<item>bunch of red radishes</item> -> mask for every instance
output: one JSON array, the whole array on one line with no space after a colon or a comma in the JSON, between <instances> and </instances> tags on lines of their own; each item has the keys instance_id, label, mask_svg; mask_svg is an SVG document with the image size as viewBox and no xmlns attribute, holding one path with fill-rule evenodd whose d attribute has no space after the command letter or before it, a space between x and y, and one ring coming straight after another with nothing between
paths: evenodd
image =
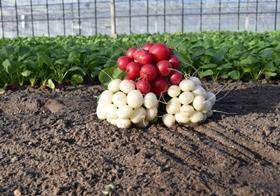
<instances>
[{"instance_id":1,"label":"bunch of red radishes","mask_svg":"<svg viewBox=\"0 0 280 196\"><path fill-rule=\"evenodd\" d=\"M212 115L212 108L216 100L216 95L205 90L200 80L196 77L183 78L183 74L179 71L180 63L179 59L173 54L172 49L168 48L165 44L158 43L156 44L145 44L141 49L133 48L128 49L125 56L119 57L117 64L119 69L126 72L125 80L113 79L108 85L108 89L103 92L99 99L96 114L99 119L106 120L119 128L128 128L133 124L139 127L145 127L149 125L149 122L154 121L158 114L158 108L160 104L166 104L162 116L163 123L168 127L172 126L176 123L183 124L199 123L205 120ZM166 102L164 97L169 100Z\"/></svg>"}]
</instances>

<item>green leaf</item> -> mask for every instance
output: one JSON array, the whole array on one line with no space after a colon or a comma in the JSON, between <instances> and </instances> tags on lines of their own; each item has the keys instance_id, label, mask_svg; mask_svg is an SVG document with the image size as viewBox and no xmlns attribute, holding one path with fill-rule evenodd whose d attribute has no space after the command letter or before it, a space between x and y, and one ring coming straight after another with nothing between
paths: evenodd
<instances>
[{"instance_id":1,"label":"green leaf","mask_svg":"<svg viewBox=\"0 0 280 196\"><path fill-rule=\"evenodd\" d=\"M83 76L78 74L75 74L71 76L71 82L74 86L75 85L83 83L84 79L83 81Z\"/></svg>"},{"instance_id":2,"label":"green leaf","mask_svg":"<svg viewBox=\"0 0 280 196\"><path fill-rule=\"evenodd\" d=\"M125 73L120 70L115 66L110 66L112 67L108 67L100 71L99 76L98 75L100 83L104 85L105 87L111 80L112 79L120 78L120 79L124 77Z\"/></svg>"},{"instance_id":3,"label":"green leaf","mask_svg":"<svg viewBox=\"0 0 280 196\"><path fill-rule=\"evenodd\" d=\"M266 48L262 50L259 52L259 55L263 58L270 58L271 57L273 53L273 49L271 48Z\"/></svg>"},{"instance_id":4,"label":"green leaf","mask_svg":"<svg viewBox=\"0 0 280 196\"><path fill-rule=\"evenodd\" d=\"M235 80L239 80L240 78L240 72L238 71L232 71L228 73L228 75L231 79Z\"/></svg>"},{"instance_id":5,"label":"green leaf","mask_svg":"<svg viewBox=\"0 0 280 196\"><path fill-rule=\"evenodd\" d=\"M54 90L55 89L55 85L52 80L53 79L48 79L47 81L47 85L50 89Z\"/></svg>"},{"instance_id":6,"label":"green leaf","mask_svg":"<svg viewBox=\"0 0 280 196\"><path fill-rule=\"evenodd\" d=\"M29 70L25 70L27 71L24 71L20 74L24 77L28 77L33 73Z\"/></svg>"},{"instance_id":7,"label":"green leaf","mask_svg":"<svg viewBox=\"0 0 280 196\"><path fill-rule=\"evenodd\" d=\"M199 68L208 69L216 68L218 66L215 64L206 64L202 66Z\"/></svg>"},{"instance_id":8,"label":"green leaf","mask_svg":"<svg viewBox=\"0 0 280 196\"><path fill-rule=\"evenodd\" d=\"M5 92L5 90L1 88L0 89L0 95L3 95Z\"/></svg>"},{"instance_id":9,"label":"green leaf","mask_svg":"<svg viewBox=\"0 0 280 196\"><path fill-rule=\"evenodd\" d=\"M202 78L209 76L212 76L214 74L212 70L207 70L199 73L199 77Z\"/></svg>"},{"instance_id":10,"label":"green leaf","mask_svg":"<svg viewBox=\"0 0 280 196\"><path fill-rule=\"evenodd\" d=\"M264 72L265 77L266 79L270 79L272 77L277 76L277 73L273 72Z\"/></svg>"},{"instance_id":11,"label":"green leaf","mask_svg":"<svg viewBox=\"0 0 280 196\"><path fill-rule=\"evenodd\" d=\"M2 64L4 68L5 71L7 71L5 72L9 74L10 72L11 67L12 67L11 63L7 58Z\"/></svg>"}]
</instances>

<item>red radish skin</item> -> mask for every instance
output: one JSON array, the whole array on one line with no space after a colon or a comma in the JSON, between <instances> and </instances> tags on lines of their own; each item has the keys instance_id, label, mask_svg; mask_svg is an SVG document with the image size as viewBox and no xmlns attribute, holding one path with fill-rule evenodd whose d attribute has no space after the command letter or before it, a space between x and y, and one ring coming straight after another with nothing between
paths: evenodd
<instances>
[{"instance_id":1,"label":"red radish skin","mask_svg":"<svg viewBox=\"0 0 280 196\"><path fill-rule=\"evenodd\" d=\"M170 61L164 60L163 60L157 63L157 65L158 71L161 76L167 76L169 75L171 70L169 69L172 67L170 63L168 62Z\"/></svg>"},{"instance_id":2,"label":"red radish skin","mask_svg":"<svg viewBox=\"0 0 280 196\"><path fill-rule=\"evenodd\" d=\"M144 79L139 80L136 84L136 88L141 91L142 94L146 94L150 92L151 88L151 87L150 83L146 80Z\"/></svg>"},{"instance_id":3,"label":"red radish skin","mask_svg":"<svg viewBox=\"0 0 280 196\"><path fill-rule=\"evenodd\" d=\"M139 63L134 62L130 62L126 67L126 69L127 75L130 80L134 80L138 78L139 76L139 74L141 66Z\"/></svg>"},{"instance_id":4,"label":"red radish skin","mask_svg":"<svg viewBox=\"0 0 280 196\"><path fill-rule=\"evenodd\" d=\"M137 61L139 57L139 55L145 50L139 49L137 49L133 54L133 59Z\"/></svg>"},{"instance_id":5,"label":"red radish skin","mask_svg":"<svg viewBox=\"0 0 280 196\"><path fill-rule=\"evenodd\" d=\"M152 43L148 43L144 45L143 48L144 50L149 51L149 49L154 45Z\"/></svg>"},{"instance_id":6,"label":"red radish skin","mask_svg":"<svg viewBox=\"0 0 280 196\"><path fill-rule=\"evenodd\" d=\"M183 74L180 72L175 71L171 74L170 79L170 83L174 85L178 85L183 79Z\"/></svg>"},{"instance_id":7,"label":"red radish skin","mask_svg":"<svg viewBox=\"0 0 280 196\"><path fill-rule=\"evenodd\" d=\"M145 51L141 51L141 53L140 51L137 59L136 59L139 63L143 65L147 64L152 63L153 59L153 55L150 53Z\"/></svg>"},{"instance_id":8,"label":"red radish skin","mask_svg":"<svg viewBox=\"0 0 280 196\"><path fill-rule=\"evenodd\" d=\"M173 49L169 48L168 47L169 51L169 54L172 55L173 55Z\"/></svg>"},{"instance_id":9,"label":"red radish skin","mask_svg":"<svg viewBox=\"0 0 280 196\"><path fill-rule=\"evenodd\" d=\"M157 76L157 69L154 65L150 64L145 64L147 65L143 65L140 70L140 77L143 79L145 79L149 81L154 80Z\"/></svg>"},{"instance_id":10,"label":"red radish skin","mask_svg":"<svg viewBox=\"0 0 280 196\"><path fill-rule=\"evenodd\" d=\"M150 53L154 55L154 59L158 62L158 61L165 60L169 59L170 54L169 49L165 44L159 43L158 44L154 44L149 50Z\"/></svg>"},{"instance_id":11,"label":"red radish skin","mask_svg":"<svg viewBox=\"0 0 280 196\"><path fill-rule=\"evenodd\" d=\"M131 62L132 61L129 57L125 56L122 56L118 58L117 63L119 69L125 71L126 69L127 64Z\"/></svg>"},{"instance_id":12,"label":"red radish skin","mask_svg":"<svg viewBox=\"0 0 280 196\"><path fill-rule=\"evenodd\" d=\"M172 55L170 59L169 60L170 64L171 62L172 68L177 69L179 69L180 65L180 62L178 58L176 57L178 56Z\"/></svg>"},{"instance_id":13,"label":"red radish skin","mask_svg":"<svg viewBox=\"0 0 280 196\"><path fill-rule=\"evenodd\" d=\"M132 59L133 59L133 53L138 49L136 48L129 48L126 53L126 56Z\"/></svg>"},{"instance_id":14,"label":"red radish skin","mask_svg":"<svg viewBox=\"0 0 280 196\"><path fill-rule=\"evenodd\" d=\"M160 95L166 92L167 92L168 88L168 83L166 79L162 78L158 78L152 82L152 89L151 87L152 92L153 92L157 95L159 96Z\"/></svg>"}]
</instances>

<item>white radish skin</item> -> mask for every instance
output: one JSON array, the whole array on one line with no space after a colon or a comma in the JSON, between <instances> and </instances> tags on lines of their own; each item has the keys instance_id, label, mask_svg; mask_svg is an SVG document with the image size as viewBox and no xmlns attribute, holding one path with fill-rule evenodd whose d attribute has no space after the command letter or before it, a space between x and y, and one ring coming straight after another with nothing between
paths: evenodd
<instances>
[{"instance_id":1,"label":"white radish skin","mask_svg":"<svg viewBox=\"0 0 280 196\"><path fill-rule=\"evenodd\" d=\"M180 112L178 113L176 113L175 116L175 120L179 123L185 124L189 122L191 120L182 113Z\"/></svg>"},{"instance_id":2,"label":"white radish skin","mask_svg":"<svg viewBox=\"0 0 280 196\"><path fill-rule=\"evenodd\" d=\"M153 108L158 106L158 102L157 98L155 94L150 92L151 93L147 93L144 98L144 106L148 109Z\"/></svg>"},{"instance_id":3,"label":"white radish skin","mask_svg":"<svg viewBox=\"0 0 280 196\"><path fill-rule=\"evenodd\" d=\"M139 123L139 122L144 120L146 116L146 111L143 107L139 107L141 108L138 108L134 110L132 115L131 115L130 119L134 124Z\"/></svg>"},{"instance_id":4,"label":"white radish skin","mask_svg":"<svg viewBox=\"0 0 280 196\"><path fill-rule=\"evenodd\" d=\"M181 104L178 98L173 98L167 103L166 108L166 110L168 114L174 114L179 112L181 107Z\"/></svg>"},{"instance_id":5,"label":"white radish skin","mask_svg":"<svg viewBox=\"0 0 280 196\"><path fill-rule=\"evenodd\" d=\"M133 110L132 107L131 107L127 105L123 105L125 106L121 106L117 109L116 113L118 118L123 118L123 119L127 118L131 118L129 117L133 114Z\"/></svg>"},{"instance_id":6,"label":"white radish skin","mask_svg":"<svg viewBox=\"0 0 280 196\"><path fill-rule=\"evenodd\" d=\"M123 80L122 82L121 80L120 86L120 90L125 93L128 94L130 91L135 90L135 85L134 81L130 80Z\"/></svg>"},{"instance_id":7,"label":"white radish skin","mask_svg":"<svg viewBox=\"0 0 280 196\"><path fill-rule=\"evenodd\" d=\"M140 128L145 128L149 125L149 121L148 121L144 119L145 120L143 120L138 123L136 123L136 126Z\"/></svg>"},{"instance_id":8,"label":"white radish skin","mask_svg":"<svg viewBox=\"0 0 280 196\"><path fill-rule=\"evenodd\" d=\"M193 81L186 79L185 79L181 81L179 85L179 87L180 87L182 91L187 92L191 91L195 89L195 83Z\"/></svg>"},{"instance_id":9,"label":"white radish skin","mask_svg":"<svg viewBox=\"0 0 280 196\"><path fill-rule=\"evenodd\" d=\"M107 118L106 120L111 124L116 126L116 120L118 119Z\"/></svg>"},{"instance_id":10,"label":"white radish skin","mask_svg":"<svg viewBox=\"0 0 280 196\"><path fill-rule=\"evenodd\" d=\"M112 100L113 104L117 106L118 107L125 105L126 105L126 101L127 97L123 92L119 91L117 92L113 95L113 96Z\"/></svg>"},{"instance_id":11,"label":"white radish skin","mask_svg":"<svg viewBox=\"0 0 280 196\"><path fill-rule=\"evenodd\" d=\"M155 118L157 115L158 111L157 107L153 107L155 108L147 109L146 112L146 118L148 121L152 121L154 118L155 120Z\"/></svg>"},{"instance_id":12,"label":"white radish skin","mask_svg":"<svg viewBox=\"0 0 280 196\"><path fill-rule=\"evenodd\" d=\"M99 104L99 106L97 106L96 112L98 119L103 120L107 118L107 114L105 109L104 109L102 105L102 108Z\"/></svg>"},{"instance_id":13,"label":"white radish skin","mask_svg":"<svg viewBox=\"0 0 280 196\"><path fill-rule=\"evenodd\" d=\"M120 90L120 86L121 80L119 79L115 79L111 81L108 85L108 90L112 92L116 92Z\"/></svg>"},{"instance_id":14,"label":"white radish skin","mask_svg":"<svg viewBox=\"0 0 280 196\"><path fill-rule=\"evenodd\" d=\"M193 113L195 111L193 107L190 105L182 105L180 109L180 112L186 112Z\"/></svg>"},{"instance_id":15,"label":"white radish skin","mask_svg":"<svg viewBox=\"0 0 280 196\"><path fill-rule=\"evenodd\" d=\"M194 97L193 93L189 92L184 92L182 93L181 93L179 97L179 102L180 100L181 104L185 104L185 105L189 104L193 101Z\"/></svg>"},{"instance_id":16,"label":"white radish skin","mask_svg":"<svg viewBox=\"0 0 280 196\"><path fill-rule=\"evenodd\" d=\"M114 104L110 104L105 107L105 108L107 116L107 118L113 118L111 119L117 118L117 106L113 105Z\"/></svg>"},{"instance_id":17,"label":"white radish skin","mask_svg":"<svg viewBox=\"0 0 280 196\"><path fill-rule=\"evenodd\" d=\"M199 78L195 77L191 77L188 79L194 82L196 86L201 86L202 84Z\"/></svg>"},{"instance_id":18,"label":"white radish skin","mask_svg":"<svg viewBox=\"0 0 280 196\"><path fill-rule=\"evenodd\" d=\"M169 114L165 114L164 116L163 114L162 120L166 127L172 127L175 123L175 117L173 115Z\"/></svg>"},{"instance_id":19,"label":"white radish skin","mask_svg":"<svg viewBox=\"0 0 280 196\"><path fill-rule=\"evenodd\" d=\"M207 92L206 96L207 100L211 102L212 106L215 104L216 100L216 95L215 94L211 92Z\"/></svg>"},{"instance_id":20,"label":"white radish skin","mask_svg":"<svg viewBox=\"0 0 280 196\"><path fill-rule=\"evenodd\" d=\"M98 104L105 105L110 104L112 103L113 93L111 91L107 90L105 90L105 92L104 90L100 96L99 101L98 99Z\"/></svg>"},{"instance_id":21,"label":"white radish skin","mask_svg":"<svg viewBox=\"0 0 280 196\"><path fill-rule=\"evenodd\" d=\"M173 85L169 87L167 92L169 96L173 98L173 97L177 97L180 93L181 91L180 87L176 85Z\"/></svg>"},{"instance_id":22,"label":"white radish skin","mask_svg":"<svg viewBox=\"0 0 280 196\"><path fill-rule=\"evenodd\" d=\"M129 92L127 96L127 104L133 108L138 108L142 105L143 105L144 100L143 96L139 90L133 90Z\"/></svg>"},{"instance_id":23,"label":"white radish skin","mask_svg":"<svg viewBox=\"0 0 280 196\"><path fill-rule=\"evenodd\" d=\"M206 91L203 87L199 86L197 87L195 87L197 88L193 90L193 94L198 95L202 95L200 96L206 97Z\"/></svg>"},{"instance_id":24,"label":"white radish skin","mask_svg":"<svg viewBox=\"0 0 280 196\"><path fill-rule=\"evenodd\" d=\"M118 128L129 128L131 124L131 121L128 119L116 119L116 124Z\"/></svg>"},{"instance_id":25,"label":"white radish skin","mask_svg":"<svg viewBox=\"0 0 280 196\"><path fill-rule=\"evenodd\" d=\"M190 120L192 123L196 123L201 122L204 120L204 115L200 112L194 112L192 116L191 115Z\"/></svg>"},{"instance_id":26,"label":"white radish skin","mask_svg":"<svg viewBox=\"0 0 280 196\"><path fill-rule=\"evenodd\" d=\"M195 110L200 111L204 110L205 108L205 98L203 96L199 95L195 97L193 101L193 106Z\"/></svg>"}]
</instances>

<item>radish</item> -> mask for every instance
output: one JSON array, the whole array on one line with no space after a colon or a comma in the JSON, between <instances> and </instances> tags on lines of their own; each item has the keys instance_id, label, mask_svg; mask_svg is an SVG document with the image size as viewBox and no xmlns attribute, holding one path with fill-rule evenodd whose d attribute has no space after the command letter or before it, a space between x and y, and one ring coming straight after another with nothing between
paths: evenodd
<instances>
[{"instance_id":1,"label":"radish","mask_svg":"<svg viewBox=\"0 0 280 196\"><path fill-rule=\"evenodd\" d=\"M114 119L109 118L105 119L111 124L117 126L116 121L118 119Z\"/></svg>"},{"instance_id":2,"label":"radish","mask_svg":"<svg viewBox=\"0 0 280 196\"><path fill-rule=\"evenodd\" d=\"M188 79L194 82L196 86L201 86L202 84L199 78L195 77L191 77Z\"/></svg>"},{"instance_id":3,"label":"radish","mask_svg":"<svg viewBox=\"0 0 280 196\"><path fill-rule=\"evenodd\" d=\"M133 80L139 77L139 74L141 65L139 63L133 62L131 62L127 64L126 69L127 75L129 79Z\"/></svg>"},{"instance_id":4,"label":"radish","mask_svg":"<svg viewBox=\"0 0 280 196\"><path fill-rule=\"evenodd\" d=\"M132 61L129 57L125 56L122 56L118 58L117 63L119 69L125 71L127 66L127 64L128 64Z\"/></svg>"},{"instance_id":5,"label":"radish","mask_svg":"<svg viewBox=\"0 0 280 196\"><path fill-rule=\"evenodd\" d=\"M176 57L178 56L172 55L169 60L170 64L171 62L172 68L177 69L179 69L180 65L180 62L178 58Z\"/></svg>"},{"instance_id":6,"label":"radish","mask_svg":"<svg viewBox=\"0 0 280 196\"><path fill-rule=\"evenodd\" d=\"M153 107L155 108L147 109L146 112L146 118L148 121L152 121L154 118L155 120L155 118L157 115L158 111L157 107Z\"/></svg>"},{"instance_id":7,"label":"radish","mask_svg":"<svg viewBox=\"0 0 280 196\"><path fill-rule=\"evenodd\" d=\"M130 118L131 114L132 116L133 110L130 106L126 105L122 105L124 106L121 106L116 110L116 114L118 118Z\"/></svg>"},{"instance_id":8,"label":"radish","mask_svg":"<svg viewBox=\"0 0 280 196\"><path fill-rule=\"evenodd\" d=\"M173 85L169 87L167 92L169 96L173 98L173 97L177 97L180 93L181 91L180 87L176 85Z\"/></svg>"},{"instance_id":9,"label":"radish","mask_svg":"<svg viewBox=\"0 0 280 196\"><path fill-rule=\"evenodd\" d=\"M197 86L193 91L194 94L196 95L200 95L204 97L206 97L206 90L201 86Z\"/></svg>"},{"instance_id":10,"label":"radish","mask_svg":"<svg viewBox=\"0 0 280 196\"><path fill-rule=\"evenodd\" d=\"M180 109L180 112L183 113L188 117L195 111L193 107L189 105L182 105Z\"/></svg>"},{"instance_id":11,"label":"radish","mask_svg":"<svg viewBox=\"0 0 280 196\"><path fill-rule=\"evenodd\" d=\"M140 128L145 128L149 125L149 121L148 121L144 119L145 120L139 121L141 122L136 123L136 126Z\"/></svg>"},{"instance_id":12,"label":"radish","mask_svg":"<svg viewBox=\"0 0 280 196\"><path fill-rule=\"evenodd\" d=\"M126 56L130 58L131 59L133 59L133 53L138 49L136 48L129 48L126 52Z\"/></svg>"},{"instance_id":13,"label":"radish","mask_svg":"<svg viewBox=\"0 0 280 196\"><path fill-rule=\"evenodd\" d=\"M151 87L150 83L146 80L144 79L139 80L136 84L136 88L141 91L142 94L148 94L146 93L150 92Z\"/></svg>"},{"instance_id":14,"label":"radish","mask_svg":"<svg viewBox=\"0 0 280 196\"><path fill-rule=\"evenodd\" d=\"M130 80L123 80L122 82L121 80L120 86L120 90L125 93L127 94L128 93L133 90L135 90L135 85L134 81Z\"/></svg>"},{"instance_id":15,"label":"radish","mask_svg":"<svg viewBox=\"0 0 280 196\"><path fill-rule=\"evenodd\" d=\"M157 63L157 65L158 71L161 76L167 76L169 75L171 70L170 71L171 65L169 62L170 61L164 60L160 61Z\"/></svg>"},{"instance_id":16,"label":"radish","mask_svg":"<svg viewBox=\"0 0 280 196\"><path fill-rule=\"evenodd\" d=\"M197 96L195 96L193 102L193 106L197 111L201 111L205 109L205 98L203 96L199 95Z\"/></svg>"},{"instance_id":17,"label":"radish","mask_svg":"<svg viewBox=\"0 0 280 196\"><path fill-rule=\"evenodd\" d=\"M112 102L113 96L113 92L109 91L110 90L105 90L105 92L104 90L100 96L99 101L98 99L98 104L104 105L111 104Z\"/></svg>"},{"instance_id":18,"label":"radish","mask_svg":"<svg viewBox=\"0 0 280 196\"><path fill-rule=\"evenodd\" d=\"M192 123L196 123L201 122L204 120L204 115L200 112L194 112L192 116L191 115L190 120Z\"/></svg>"},{"instance_id":19,"label":"radish","mask_svg":"<svg viewBox=\"0 0 280 196\"><path fill-rule=\"evenodd\" d=\"M140 53L139 51L139 54L136 60L141 64L143 65L147 64L152 63L153 59L153 55L152 54L145 51L141 51Z\"/></svg>"},{"instance_id":20,"label":"radish","mask_svg":"<svg viewBox=\"0 0 280 196\"><path fill-rule=\"evenodd\" d=\"M131 124L131 121L128 119L116 119L116 124L118 128L129 128Z\"/></svg>"},{"instance_id":21,"label":"radish","mask_svg":"<svg viewBox=\"0 0 280 196\"><path fill-rule=\"evenodd\" d=\"M178 113L180 110L181 104L178 98L173 98L170 100L169 101L166 106L166 109L167 113L172 114Z\"/></svg>"},{"instance_id":22,"label":"radish","mask_svg":"<svg viewBox=\"0 0 280 196\"><path fill-rule=\"evenodd\" d=\"M206 99L211 102L212 105L214 105L216 101L216 95L215 94L211 92L207 92L206 95Z\"/></svg>"},{"instance_id":23,"label":"radish","mask_svg":"<svg viewBox=\"0 0 280 196\"><path fill-rule=\"evenodd\" d=\"M175 116L175 120L179 123L185 124L189 122L191 120L182 113L180 112L178 113L176 113Z\"/></svg>"},{"instance_id":24,"label":"radish","mask_svg":"<svg viewBox=\"0 0 280 196\"><path fill-rule=\"evenodd\" d=\"M146 110L142 107L138 107L140 108L136 108L133 112L133 113L130 118L131 122L135 123L139 123L141 121L145 120L146 114Z\"/></svg>"},{"instance_id":25,"label":"radish","mask_svg":"<svg viewBox=\"0 0 280 196\"><path fill-rule=\"evenodd\" d=\"M144 98L144 106L148 109L150 109L158 106L158 102L157 98L155 94L150 92L151 93L147 93Z\"/></svg>"},{"instance_id":26,"label":"radish","mask_svg":"<svg viewBox=\"0 0 280 196\"><path fill-rule=\"evenodd\" d=\"M115 92L120 90L120 86L121 80L119 79L115 79L111 81L108 85L108 90L112 92Z\"/></svg>"},{"instance_id":27,"label":"radish","mask_svg":"<svg viewBox=\"0 0 280 196\"><path fill-rule=\"evenodd\" d=\"M157 76L157 70L155 66L151 64L146 64L142 66L140 70L140 76L142 79L146 79L150 81L150 80L154 80Z\"/></svg>"},{"instance_id":28,"label":"radish","mask_svg":"<svg viewBox=\"0 0 280 196\"><path fill-rule=\"evenodd\" d=\"M144 99L140 91L138 90L133 90L129 92L127 96L127 104L133 108L138 108L143 104L144 100Z\"/></svg>"},{"instance_id":29,"label":"radish","mask_svg":"<svg viewBox=\"0 0 280 196\"><path fill-rule=\"evenodd\" d=\"M194 97L193 93L189 92L184 92L182 93L181 93L179 97L179 102L180 100L181 104L185 104L185 105L189 104L193 101Z\"/></svg>"},{"instance_id":30,"label":"radish","mask_svg":"<svg viewBox=\"0 0 280 196\"><path fill-rule=\"evenodd\" d=\"M118 107L125 105L126 105L127 96L122 92L118 91L120 92L116 92L113 96L112 100L114 105Z\"/></svg>"},{"instance_id":31,"label":"radish","mask_svg":"<svg viewBox=\"0 0 280 196\"><path fill-rule=\"evenodd\" d=\"M166 79L162 78L158 78L153 81L152 82L152 90L151 88L152 92L153 92L157 95L160 95L164 93L168 90L168 81L167 83Z\"/></svg>"},{"instance_id":32,"label":"radish","mask_svg":"<svg viewBox=\"0 0 280 196\"><path fill-rule=\"evenodd\" d=\"M105 111L103 107L105 106L102 106L98 105L96 110L96 114L98 118L98 119L103 120L107 118L106 109Z\"/></svg>"},{"instance_id":33,"label":"radish","mask_svg":"<svg viewBox=\"0 0 280 196\"><path fill-rule=\"evenodd\" d=\"M212 108L212 103L210 101L206 100L205 102L205 106L203 111L201 112L205 114L206 112L207 114L209 110L210 112Z\"/></svg>"},{"instance_id":34,"label":"radish","mask_svg":"<svg viewBox=\"0 0 280 196\"><path fill-rule=\"evenodd\" d=\"M143 50L139 49L138 49L134 51L133 55L133 59L137 61L138 58L140 54Z\"/></svg>"},{"instance_id":35,"label":"radish","mask_svg":"<svg viewBox=\"0 0 280 196\"><path fill-rule=\"evenodd\" d=\"M148 43L144 45L143 48L144 50L149 51L149 49L154 45L152 43Z\"/></svg>"},{"instance_id":36,"label":"radish","mask_svg":"<svg viewBox=\"0 0 280 196\"><path fill-rule=\"evenodd\" d=\"M107 116L107 118L116 119L117 117L117 106L113 104L110 104L105 107L105 108Z\"/></svg>"},{"instance_id":37,"label":"radish","mask_svg":"<svg viewBox=\"0 0 280 196\"><path fill-rule=\"evenodd\" d=\"M164 116L163 114L162 120L165 125L165 126L170 127L172 127L175 123L175 117L173 115L169 114L165 114Z\"/></svg>"},{"instance_id":38,"label":"radish","mask_svg":"<svg viewBox=\"0 0 280 196\"><path fill-rule=\"evenodd\" d=\"M169 49L165 44L159 43L158 44L154 44L149 50L150 53L154 55L155 60L158 62L158 61L165 60L169 59L170 54Z\"/></svg>"},{"instance_id":39,"label":"radish","mask_svg":"<svg viewBox=\"0 0 280 196\"><path fill-rule=\"evenodd\" d=\"M181 82L183 78L183 74L179 72L175 72L175 71L171 74L170 79L170 83L176 85L177 85Z\"/></svg>"},{"instance_id":40,"label":"radish","mask_svg":"<svg viewBox=\"0 0 280 196\"><path fill-rule=\"evenodd\" d=\"M185 92L194 90L195 88L195 83L193 81L186 79L185 79L181 81L179 85L182 91L186 91Z\"/></svg>"}]
</instances>

